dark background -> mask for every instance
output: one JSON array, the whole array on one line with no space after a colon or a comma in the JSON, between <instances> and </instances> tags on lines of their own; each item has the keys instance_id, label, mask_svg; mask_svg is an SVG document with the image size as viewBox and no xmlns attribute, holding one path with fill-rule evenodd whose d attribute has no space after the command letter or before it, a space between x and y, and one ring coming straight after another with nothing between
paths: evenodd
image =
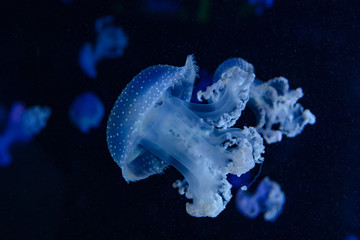
<instances>
[{"instance_id":1,"label":"dark background","mask_svg":"<svg viewBox=\"0 0 360 240\"><path fill-rule=\"evenodd\" d=\"M257 17L252 7L240 0L209 1L208 18L202 19L199 14L203 1L182 1L178 11L170 13L149 13L143 6L144 1L106 0L99 1L75 0L68 5L58 0L41 1L5 1L0 4L0 103L8 109L14 101L23 101L28 105L49 105L52 109L52 114L45 129L29 144L18 144L12 148L12 165L0 169L0 239L344 239L349 232L360 236L360 189L359 144L360 60L360 7L357 1L305 0L299 1L275 0L274 6ZM145 67L158 64L183 65L188 54L194 54L200 68L213 72L220 63L230 57L242 57L254 65L257 77L264 80L279 76L288 77L291 88L303 87L305 95L299 102L317 116L315 126L306 126L302 134L294 138L284 138L282 142L266 146L265 161L260 179L267 176L280 183L286 195L286 203L282 214L275 223L265 222L261 216L251 221L237 212L233 199L217 218L193 218L185 212L185 199L170 185L182 176L172 167L163 174L135 183L127 184L121 176L121 170L112 159L107 149L105 131L107 117L117 97L128 82ZM129 37L129 44L122 58L102 61L98 66L98 78L90 79L79 69L78 60L79 50L84 41L95 41L94 20L107 15L114 16L116 24L122 27ZM106 115L100 127L84 135L68 121L68 109L76 95L89 90L95 92L104 102Z\"/></svg>"}]
</instances>

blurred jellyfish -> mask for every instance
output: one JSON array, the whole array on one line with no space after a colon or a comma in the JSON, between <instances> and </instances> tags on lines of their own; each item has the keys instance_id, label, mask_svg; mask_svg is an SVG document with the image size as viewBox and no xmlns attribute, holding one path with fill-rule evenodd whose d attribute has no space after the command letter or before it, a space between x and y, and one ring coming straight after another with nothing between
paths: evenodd
<instances>
[{"instance_id":1,"label":"blurred jellyfish","mask_svg":"<svg viewBox=\"0 0 360 240\"><path fill-rule=\"evenodd\" d=\"M77 96L71 106L69 112L69 117L73 124L77 126L83 133L88 133L91 128L95 128L99 126L104 116L104 106L100 99L92 92L87 92Z\"/></svg>"},{"instance_id":2,"label":"blurred jellyfish","mask_svg":"<svg viewBox=\"0 0 360 240\"><path fill-rule=\"evenodd\" d=\"M350 234L346 236L344 240L359 240L357 236L353 234Z\"/></svg>"},{"instance_id":3,"label":"blurred jellyfish","mask_svg":"<svg viewBox=\"0 0 360 240\"><path fill-rule=\"evenodd\" d=\"M268 9L272 7L274 3L274 0L248 0L248 3L256 6L255 13L258 16L262 14L264 10L264 9Z\"/></svg>"},{"instance_id":4,"label":"blurred jellyfish","mask_svg":"<svg viewBox=\"0 0 360 240\"><path fill-rule=\"evenodd\" d=\"M215 217L223 211L231 198L230 174L240 177L254 168L256 164L260 164L259 173L262 165L264 148L263 139L254 127L233 128L248 102L252 101L257 115L265 121L269 121L268 116L274 116L275 120L280 119L284 125L279 129L295 135L300 133L304 125L302 108L297 105L293 106L299 96L285 88L277 88L277 81L267 84L257 83L258 88L252 90L255 78L254 67L242 58L231 58L220 64L214 74L212 84L203 90L195 89L198 102L194 102L194 84L198 70L193 55L188 55L184 66L159 65L148 67L133 78L117 99L109 116L107 126L107 143L111 156L121 168L124 179L128 182L145 179L152 175L161 173L170 165L176 168L185 178L172 184L181 194L192 200L186 204L186 211L193 217ZM263 212L265 220L274 221L281 212L286 197L278 184L265 177L253 197L239 190L238 207L246 216L254 217ZM267 92L274 93L268 89L268 85L275 89L283 90L277 94L282 98L268 98ZM242 189L249 187L240 183ZM272 103L272 99L276 102L275 109ZM270 121L270 125L278 122Z\"/></svg>"},{"instance_id":5,"label":"blurred jellyfish","mask_svg":"<svg viewBox=\"0 0 360 240\"><path fill-rule=\"evenodd\" d=\"M121 27L115 26L113 24L113 16L107 16L97 20L95 23L95 29L98 36L95 45L91 44L90 42L86 42L83 46L80 51L79 58L79 62L82 69L90 78L96 78L97 74L96 66L98 62L105 58L116 58L122 56L124 51L128 44L128 38L127 36Z\"/></svg>"},{"instance_id":6,"label":"blurred jellyfish","mask_svg":"<svg viewBox=\"0 0 360 240\"><path fill-rule=\"evenodd\" d=\"M26 109L24 103L15 103L11 108L7 123L6 129L0 137L0 166L8 166L11 162L11 156L9 150L12 145L17 142L25 142L29 141L43 129L46 125L48 119L51 113L51 109L47 107L34 106Z\"/></svg>"},{"instance_id":7,"label":"blurred jellyfish","mask_svg":"<svg viewBox=\"0 0 360 240\"><path fill-rule=\"evenodd\" d=\"M260 183L255 193L251 195L245 192L246 191L239 190L236 197L236 206L240 213L249 218L256 218L259 214L264 213L264 220L274 222L282 212L283 206L285 203L285 195L281 188L279 184L271 180L266 176Z\"/></svg>"}]
</instances>

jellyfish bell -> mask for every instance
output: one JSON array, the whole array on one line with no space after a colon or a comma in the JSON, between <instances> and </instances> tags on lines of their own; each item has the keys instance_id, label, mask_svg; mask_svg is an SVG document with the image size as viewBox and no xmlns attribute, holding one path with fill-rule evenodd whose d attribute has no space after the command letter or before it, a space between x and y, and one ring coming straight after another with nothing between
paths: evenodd
<instances>
[{"instance_id":1,"label":"jellyfish bell","mask_svg":"<svg viewBox=\"0 0 360 240\"><path fill-rule=\"evenodd\" d=\"M175 85L179 86L182 90L177 91L176 95L185 99L190 99L192 91L192 85L195 80L196 74L196 67L193 56L191 55L187 57L185 66L181 67L176 67L168 65L159 65L150 67L144 70L140 73L127 85L118 98L109 116L107 127L107 141L109 150L116 163L121 167L123 176L127 182L140 180L146 178L151 175L159 173L166 167L167 163L148 152L143 146L146 129L144 125L150 121L151 110L163 104L165 100L170 95L169 91L174 90ZM160 118L165 116L157 116Z\"/></svg>"}]
</instances>

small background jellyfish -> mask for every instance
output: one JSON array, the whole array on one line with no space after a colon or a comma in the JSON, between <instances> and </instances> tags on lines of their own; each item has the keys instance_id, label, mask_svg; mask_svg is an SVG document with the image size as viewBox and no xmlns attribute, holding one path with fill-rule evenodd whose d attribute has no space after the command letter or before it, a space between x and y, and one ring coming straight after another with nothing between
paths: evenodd
<instances>
[{"instance_id":1,"label":"small background jellyfish","mask_svg":"<svg viewBox=\"0 0 360 240\"><path fill-rule=\"evenodd\" d=\"M279 184L271 180L266 176L260 183L257 188L256 192L252 195L244 191L239 190L236 197L236 206L240 213L249 218L256 218L259 214L264 213L264 220L274 222L282 212L283 206L285 203L285 195L281 188Z\"/></svg>"},{"instance_id":2,"label":"small background jellyfish","mask_svg":"<svg viewBox=\"0 0 360 240\"><path fill-rule=\"evenodd\" d=\"M124 50L128 44L128 38L127 36L121 27L115 26L113 24L113 16L107 16L96 20L95 24L95 28L97 35L97 39L95 45L91 44L90 42L86 42L83 46L80 51L79 58L79 62L81 67L83 71L88 77L92 78L96 78L97 74L96 66L98 62L105 58L113 58L122 57Z\"/></svg>"},{"instance_id":3,"label":"small background jellyfish","mask_svg":"<svg viewBox=\"0 0 360 240\"><path fill-rule=\"evenodd\" d=\"M77 96L71 106L69 112L69 117L72 123L80 129L84 133L88 133L91 128L94 128L99 126L104 116L104 106L100 99L92 92L87 92Z\"/></svg>"},{"instance_id":4,"label":"small background jellyfish","mask_svg":"<svg viewBox=\"0 0 360 240\"><path fill-rule=\"evenodd\" d=\"M255 5L256 9L255 10L255 14L258 16L262 14L264 10L264 9L268 9L272 7L274 2L274 0L248 0L248 3L252 5Z\"/></svg>"},{"instance_id":5,"label":"small background jellyfish","mask_svg":"<svg viewBox=\"0 0 360 240\"><path fill-rule=\"evenodd\" d=\"M357 236L353 234L351 234L347 235L344 239L345 240L359 240Z\"/></svg>"},{"instance_id":6,"label":"small background jellyfish","mask_svg":"<svg viewBox=\"0 0 360 240\"><path fill-rule=\"evenodd\" d=\"M23 103L18 102L13 105L10 111L6 128L2 135L0 137L0 166L8 166L11 162L11 156L9 150L14 143L19 142L25 142L29 141L43 129L46 125L46 123L51 113L51 109L47 107L34 106L26 109Z\"/></svg>"}]
</instances>

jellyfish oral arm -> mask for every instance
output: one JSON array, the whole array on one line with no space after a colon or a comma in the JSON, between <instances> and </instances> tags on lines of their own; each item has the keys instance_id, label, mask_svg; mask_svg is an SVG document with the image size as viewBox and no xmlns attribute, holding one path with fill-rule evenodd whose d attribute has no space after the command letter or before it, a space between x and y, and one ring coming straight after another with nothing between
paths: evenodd
<instances>
[{"instance_id":1,"label":"jellyfish oral arm","mask_svg":"<svg viewBox=\"0 0 360 240\"><path fill-rule=\"evenodd\" d=\"M160 159L173 166L186 178L187 185L178 186L180 192L186 192L186 197L193 200L192 204L187 202L186 209L191 216L201 217L205 216L216 217L225 207L231 197L230 186L225 176L229 173L235 174L239 176L253 168L256 162L259 161L260 155L254 147L261 138L256 131L252 131L248 129L242 131L238 129L220 130L213 128L191 111L184 107L185 103L181 100L177 98L166 98L149 113L144 121L143 127L139 133L140 141L138 143ZM129 163L128 167L133 169L140 164L136 160ZM169 115L169 110L175 113ZM154 164L150 167L154 170Z\"/></svg>"}]
</instances>

